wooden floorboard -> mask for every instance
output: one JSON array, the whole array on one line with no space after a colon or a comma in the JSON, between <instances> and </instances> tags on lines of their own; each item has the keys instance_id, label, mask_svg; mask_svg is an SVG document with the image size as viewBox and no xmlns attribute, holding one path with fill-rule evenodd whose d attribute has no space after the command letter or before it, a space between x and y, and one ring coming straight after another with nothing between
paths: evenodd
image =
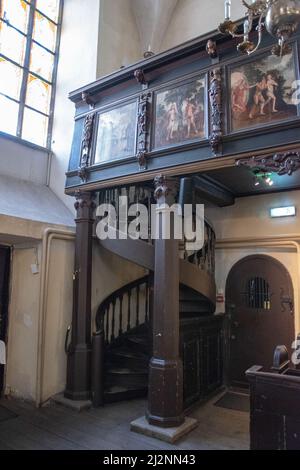
<instances>
[{"instance_id":1,"label":"wooden floorboard","mask_svg":"<svg viewBox=\"0 0 300 470\"><path fill-rule=\"evenodd\" d=\"M80 413L54 404L38 409L29 403L17 400L0 400L1 404L17 414L17 417L0 423L0 450L18 449L47 450L151 450L182 450L249 449L249 414L213 406L219 398L219 395L209 402L191 411L190 415L198 420L198 427L192 432L174 445L168 444L150 437L130 432L130 422L145 413L146 401L142 399L108 405L102 408L88 410Z\"/></svg>"}]
</instances>

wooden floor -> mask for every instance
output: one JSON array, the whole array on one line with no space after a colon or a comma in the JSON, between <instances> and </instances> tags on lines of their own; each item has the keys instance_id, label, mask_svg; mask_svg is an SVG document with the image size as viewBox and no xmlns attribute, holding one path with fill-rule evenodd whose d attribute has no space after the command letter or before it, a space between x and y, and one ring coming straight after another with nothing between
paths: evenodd
<instances>
[{"instance_id":1,"label":"wooden floor","mask_svg":"<svg viewBox=\"0 0 300 470\"><path fill-rule=\"evenodd\" d=\"M99 409L93 409L80 413L70 410L58 405L51 405L37 410L30 404L20 401L1 399L0 405L10 409L18 415L8 420L0 422L0 450L12 449L49 450L88 450L163 450L245 449L249 449L249 437L248 433L249 421L248 413L229 410L213 406L219 397L215 397L211 401L193 411L189 414L199 420L199 426L191 433L176 444L172 445L144 436L129 431L129 423L144 414L146 404L145 400L138 400L113 404Z\"/></svg>"}]
</instances>

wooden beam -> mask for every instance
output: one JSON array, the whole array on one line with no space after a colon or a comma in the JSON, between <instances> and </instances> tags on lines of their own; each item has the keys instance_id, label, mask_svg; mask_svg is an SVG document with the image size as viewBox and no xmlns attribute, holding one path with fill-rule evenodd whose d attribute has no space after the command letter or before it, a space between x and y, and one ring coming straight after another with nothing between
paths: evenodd
<instances>
[{"instance_id":1,"label":"wooden beam","mask_svg":"<svg viewBox=\"0 0 300 470\"><path fill-rule=\"evenodd\" d=\"M195 190L198 195L204 200L211 202L220 207L223 207L233 205L235 201L235 197L227 188L223 187L213 180L213 179L206 176L193 176L193 181Z\"/></svg>"}]
</instances>

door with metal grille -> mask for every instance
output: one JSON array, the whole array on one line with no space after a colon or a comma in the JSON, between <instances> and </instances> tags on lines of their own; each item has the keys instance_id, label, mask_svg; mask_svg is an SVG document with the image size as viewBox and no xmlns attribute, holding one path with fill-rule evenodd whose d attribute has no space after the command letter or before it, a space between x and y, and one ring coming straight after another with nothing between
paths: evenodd
<instances>
[{"instance_id":1,"label":"door with metal grille","mask_svg":"<svg viewBox=\"0 0 300 470\"><path fill-rule=\"evenodd\" d=\"M229 274L226 285L226 310L229 316L229 380L232 385L239 386L246 386L245 370L254 365L261 365L269 369L272 363L274 349L277 345L284 344L290 349L295 336L294 327L294 305L292 281L288 272L283 265L272 257L261 255L255 255L244 258L233 267Z\"/></svg>"}]
</instances>

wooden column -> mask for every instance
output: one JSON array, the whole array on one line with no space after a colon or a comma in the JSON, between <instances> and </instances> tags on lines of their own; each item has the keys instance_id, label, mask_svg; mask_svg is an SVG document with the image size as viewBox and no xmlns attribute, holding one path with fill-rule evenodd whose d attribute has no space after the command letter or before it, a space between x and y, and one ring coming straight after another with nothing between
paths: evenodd
<instances>
[{"instance_id":1,"label":"wooden column","mask_svg":"<svg viewBox=\"0 0 300 470\"><path fill-rule=\"evenodd\" d=\"M65 397L74 400L85 400L90 399L91 394L91 294L92 252L92 234L94 218L94 212L95 206L93 194L88 192L80 192L76 197L75 208L77 212L76 220L75 265L73 280L73 303L72 326L72 338L68 353L67 374L67 381Z\"/></svg>"},{"instance_id":2,"label":"wooden column","mask_svg":"<svg viewBox=\"0 0 300 470\"><path fill-rule=\"evenodd\" d=\"M178 190L178 180L161 176L155 178L155 198L157 202L156 215L156 221L160 223L160 232L159 239L155 241L155 260L153 314L153 356L150 362L149 391L147 418L150 424L163 427L171 427L178 426L184 421L182 398L183 385L182 376L182 362L179 356L179 265L178 240L175 240L172 231L173 226L171 222L171 237L167 241L162 238L161 223L164 218L170 216L168 208L164 208L165 203L170 206L174 203Z\"/></svg>"}]
</instances>

